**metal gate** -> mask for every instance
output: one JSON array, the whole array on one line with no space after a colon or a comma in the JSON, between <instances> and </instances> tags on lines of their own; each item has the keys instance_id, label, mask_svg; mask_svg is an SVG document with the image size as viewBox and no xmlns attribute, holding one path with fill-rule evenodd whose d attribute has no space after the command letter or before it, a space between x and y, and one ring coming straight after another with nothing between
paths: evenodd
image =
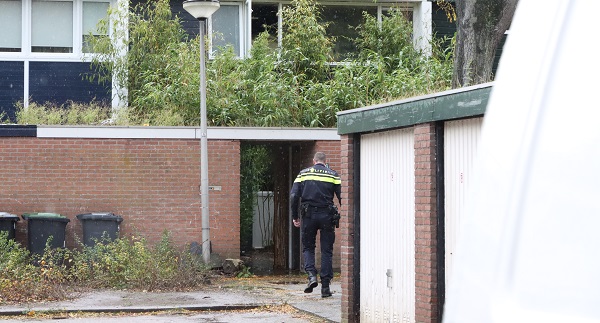
<instances>
[{"instance_id":1,"label":"metal gate","mask_svg":"<svg viewBox=\"0 0 600 323\"><path fill-rule=\"evenodd\" d=\"M448 278L451 277L457 239L460 233L460 225L461 217L464 212L465 204L465 199L471 182L473 171L473 166L480 138L483 117L453 121L444 122L444 170L445 192L445 279L446 286L448 286Z\"/></svg>"},{"instance_id":2,"label":"metal gate","mask_svg":"<svg viewBox=\"0 0 600 323\"><path fill-rule=\"evenodd\" d=\"M415 322L415 210L414 139L413 128L364 135L361 136L360 160L361 179L360 188L361 203L360 210L360 255L360 294L361 322Z\"/></svg>"}]
</instances>

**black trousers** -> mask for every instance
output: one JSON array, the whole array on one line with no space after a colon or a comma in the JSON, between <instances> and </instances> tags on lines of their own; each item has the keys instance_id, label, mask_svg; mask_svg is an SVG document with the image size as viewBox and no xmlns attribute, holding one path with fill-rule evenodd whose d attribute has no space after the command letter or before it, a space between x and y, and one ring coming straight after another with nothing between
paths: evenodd
<instances>
[{"instance_id":1,"label":"black trousers","mask_svg":"<svg viewBox=\"0 0 600 323\"><path fill-rule=\"evenodd\" d=\"M304 269L308 272L316 273L318 272L315 266L315 258L316 238L317 232L320 232L321 258L321 266L320 277L323 285L326 287L333 277L332 261L333 253L333 245L335 241L335 230L332 221L332 216L327 208L312 208L302 220L302 237L304 264Z\"/></svg>"}]
</instances>

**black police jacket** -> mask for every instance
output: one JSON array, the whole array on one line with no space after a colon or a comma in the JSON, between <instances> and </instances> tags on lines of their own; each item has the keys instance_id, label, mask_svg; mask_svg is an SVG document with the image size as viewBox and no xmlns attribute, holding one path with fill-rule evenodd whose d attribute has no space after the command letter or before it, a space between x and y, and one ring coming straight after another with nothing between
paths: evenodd
<instances>
[{"instance_id":1,"label":"black police jacket","mask_svg":"<svg viewBox=\"0 0 600 323\"><path fill-rule=\"evenodd\" d=\"M291 209L293 219L298 219L299 206L300 202L309 204L314 207L325 207L333 205L334 193L341 204L341 179L337 172L320 163L311 167L301 170L295 180L290 193Z\"/></svg>"}]
</instances>

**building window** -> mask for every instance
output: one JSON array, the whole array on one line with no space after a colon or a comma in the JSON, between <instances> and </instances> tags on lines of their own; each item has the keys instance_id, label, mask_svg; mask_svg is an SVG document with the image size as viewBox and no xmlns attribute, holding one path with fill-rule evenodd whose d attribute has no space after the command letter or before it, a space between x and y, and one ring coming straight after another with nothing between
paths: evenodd
<instances>
[{"instance_id":1,"label":"building window","mask_svg":"<svg viewBox=\"0 0 600 323\"><path fill-rule=\"evenodd\" d=\"M217 49L227 46L233 47L234 52L237 56L241 56L240 21L240 5L227 5L221 4L220 9L215 12L212 16L213 47L213 48Z\"/></svg>"},{"instance_id":2,"label":"building window","mask_svg":"<svg viewBox=\"0 0 600 323\"><path fill-rule=\"evenodd\" d=\"M31 30L31 52L57 53L73 53L73 2L67 1L32 1Z\"/></svg>"},{"instance_id":3,"label":"building window","mask_svg":"<svg viewBox=\"0 0 600 323\"><path fill-rule=\"evenodd\" d=\"M7 0L0 0L0 30L2 33L2 37L0 37L0 52L21 52L21 32L22 28L21 1Z\"/></svg>"},{"instance_id":4,"label":"building window","mask_svg":"<svg viewBox=\"0 0 600 323\"><path fill-rule=\"evenodd\" d=\"M237 57L245 57L259 34L266 32L269 34L269 46L275 50L280 46L283 38L281 10L291 4L278 0L253 0L247 1L221 3L220 9L211 16L209 31L212 37L211 49L213 53L229 46ZM319 1L321 23L328 23L326 34L335 38L332 51L334 61L341 61L352 57L358 51L354 40L359 36L356 28L364 21L364 12L380 20L388 14L391 8L401 11L409 21L412 21L413 10L418 4L413 1L400 0L384 4L370 3L350 3L343 1ZM247 8L248 4L251 4L251 8Z\"/></svg>"},{"instance_id":5,"label":"building window","mask_svg":"<svg viewBox=\"0 0 600 323\"><path fill-rule=\"evenodd\" d=\"M270 45L272 48L276 48L278 44L278 4L274 3L252 3L251 30L252 42L258 37L258 35L266 31L269 33L271 40Z\"/></svg>"},{"instance_id":6,"label":"building window","mask_svg":"<svg viewBox=\"0 0 600 323\"><path fill-rule=\"evenodd\" d=\"M0 0L0 56L13 57L12 52L20 53L25 57L32 55L37 56L41 54L76 54L68 56L74 59L77 55L90 52L90 38L108 37L108 30L98 30L98 23L102 20L108 18L110 4L118 0ZM57 55L47 55L52 58Z\"/></svg>"},{"instance_id":7,"label":"building window","mask_svg":"<svg viewBox=\"0 0 600 323\"><path fill-rule=\"evenodd\" d=\"M339 61L349 58L357 51L354 41L359 35L356 29L364 20L362 15L365 12L372 16L377 17L382 15L387 15L390 8L376 5L328 4L326 3L321 5L321 21L328 24L326 31L328 36L336 37L333 50L334 60ZM279 45L277 42L282 39L280 22L278 13L280 9L280 3L262 3L252 2L251 24L250 22L252 42L261 32L268 31L273 41L270 45L274 48ZM412 5L402 4L396 8L400 10L412 22Z\"/></svg>"},{"instance_id":8,"label":"building window","mask_svg":"<svg viewBox=\"0 0 600 323\"><path fill-rule=\"evenodd\" d=\"M396 7L391 7L383 8L382 11L382 15L389 17L391 16L391 10L401 11L400 12L404 17L406 20L412 23L413 21L413 13L412 9L407 7L398 6Z\"/></svg>"},{"instance_id":9,"label":"building window","mask_svg":"<svg viewBox=\"0 0 600 323\"><path fill-rule=\"evenodd\" d=\"M353 40L358 37L358 33L355 28L363 22L363 12L367 12L369 15L377 17L377 7L373 6L367 7L356 6L326 5L323 9L321 17L323 21L328 23L327 31L327 35L335 37L335 42L333 52L335 61L339 61L349 57L353 52L354 54L357 50Z\"/></svg>"},{"instance_id":10,"label":"building window","mask_svg":"<svg viewBox=\"0 0 600 323\"><path fill-rule=\"evenodd\" d=\"M107 18L108 11L109 7L109 3L105 2L95 2L87 1L83 3L82 32L82 50L85 54L91 52L89 42L90 44L90 37L98 38L108 36L107 32L98 30L97 26L100 21Z\"/></svg>"}]
</instances>

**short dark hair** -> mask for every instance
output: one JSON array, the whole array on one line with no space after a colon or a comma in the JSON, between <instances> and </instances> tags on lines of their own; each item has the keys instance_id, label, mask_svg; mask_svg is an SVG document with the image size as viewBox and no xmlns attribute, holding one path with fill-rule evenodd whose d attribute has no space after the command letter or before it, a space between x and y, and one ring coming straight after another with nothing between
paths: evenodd
<instances>
[{"instance_id":1,"label":"short dark hair","mask_svg":"<svg viewBox=\"0 0 600 323\"><path fill-rule=\"evenodd\" d=\"M326 160L326 156L325 153L321 152L317 152L314 156L313 160L316 162L323 162L323 164Z\"/></svg>"}]
</instances>

